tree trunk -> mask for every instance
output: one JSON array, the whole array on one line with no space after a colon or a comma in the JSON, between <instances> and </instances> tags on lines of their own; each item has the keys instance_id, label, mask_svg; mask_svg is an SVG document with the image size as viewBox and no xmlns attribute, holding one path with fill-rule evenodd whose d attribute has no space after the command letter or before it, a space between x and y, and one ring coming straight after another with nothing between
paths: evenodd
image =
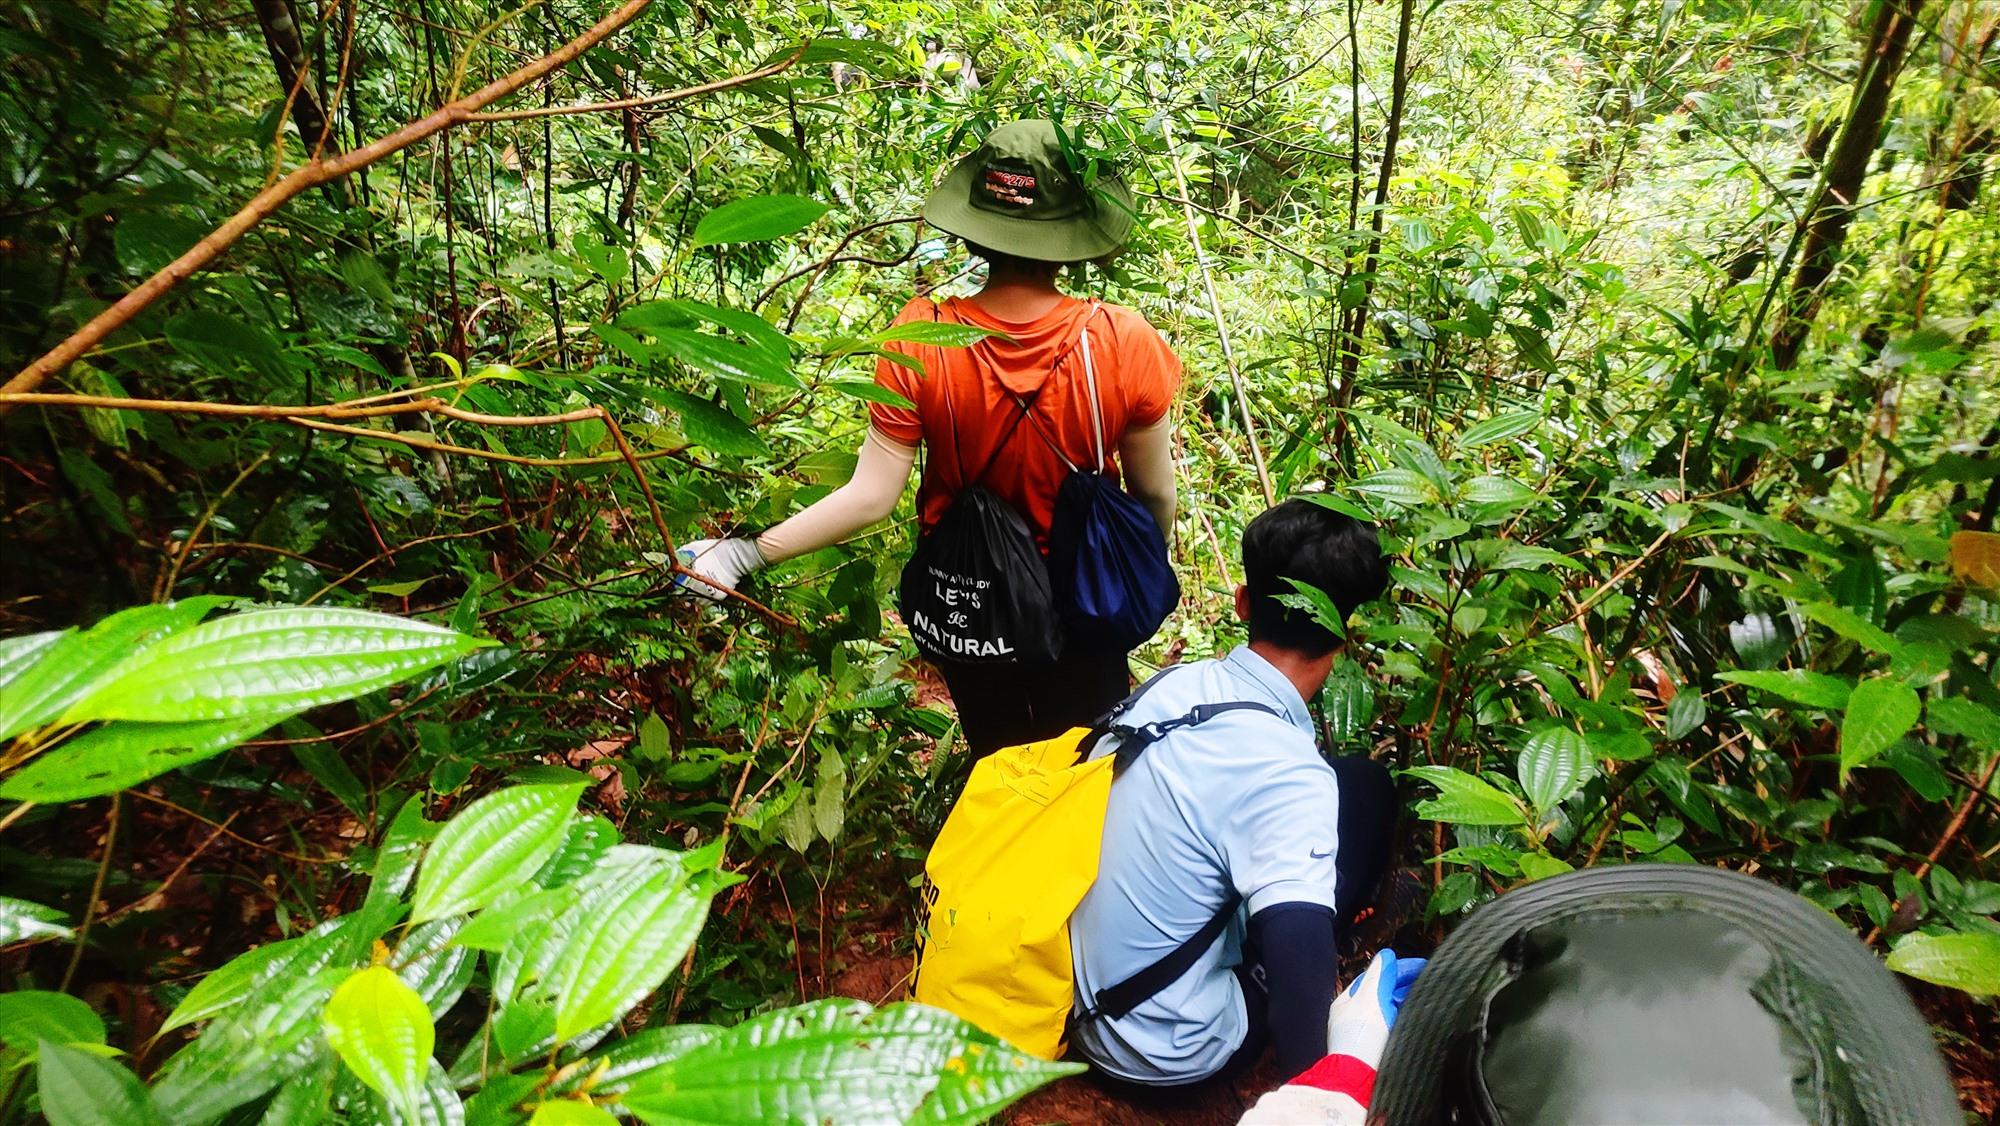
<instances>
[{"instance_id":1,"label":"tree trunk","mask_svg":"<svg viewBox=\"0 0 2000 1126\"><path fill-rule=\"evenodd\" d=\"M291 114L308 154L319 150L328 140L331 127L316 84L310 75L303 41L287 0L252 0L252 5L273 63L280 87L291 100Z\"/></svg>"},{"instance_id":2,"label":"tree trunk","mask_svg":"<svg viewBox=\"0 0 2000 1126\"><path fill-rule=\"evenodd\" d=\"M1885 119L1894 85L1905 60L1911 33L1924 0L1879 0L1846 122L1825 164L1822 187L1807 214L1803 247L1784 313L1771 339L1772 364L1780 370L1792 369L1817 312L1822 288L1831 276L1854 214L1853 207L1859 196Z\"/></svg>"}]
</instances>

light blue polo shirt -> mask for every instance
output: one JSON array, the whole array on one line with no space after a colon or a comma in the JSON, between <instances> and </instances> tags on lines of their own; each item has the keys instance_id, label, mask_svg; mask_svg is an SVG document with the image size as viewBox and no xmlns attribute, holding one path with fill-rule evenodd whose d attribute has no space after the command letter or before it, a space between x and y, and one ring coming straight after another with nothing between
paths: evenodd
<instances>
[{"instance_id":1,"label":"light blue polo shirt","mask_svg":"<svg viewBox=\"0 0 2000 1126\"><path fill-rule=\"evenodd\" d=\"M1070 920L1078 1011L1093 1003L1096 991L1123 981L1176 948L1220 910L1232 883L1245 905L1235 921L1185 975L1120 1020L1101 1018L1075 1030L1074 1044L1111 1075L1142 1084L1181 1084L1213 1076L1245 1041L1248 1029L1244 995L1234 975L1249 915L1275 904L1294 901L1334 906L1338 796L1335 775L1318 753L1305 700L1273 665L1244 646L1221 659L1193 662L1163 674L1122 721L1134 724L1181 717L1198 704L1246 701L1270 705L1286 718L1243 709L1161 737L1111 786L1098 878ZM1108 739L1096 754L1115 749Z\"/></svg>"}]
</instances>

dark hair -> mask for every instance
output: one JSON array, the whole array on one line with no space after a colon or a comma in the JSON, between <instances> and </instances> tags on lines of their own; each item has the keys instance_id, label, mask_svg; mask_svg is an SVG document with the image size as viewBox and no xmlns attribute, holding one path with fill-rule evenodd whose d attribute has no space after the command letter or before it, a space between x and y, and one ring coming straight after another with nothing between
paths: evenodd
<instances>
[{"instance_id":1,"label":"dark hair","mask_svg":"<svg viewBox=\"0 0 2000 1126\"><path fill-rule=\"evenodd\" d=\"M1249 605L1249 638L1320 656L1337 648L1342 640L1314 621L1312 614L1283 605L1277 596L1297 593L1289 578L1324 591L1344 618L1359 606L1380 596L1388 587L1388 573L1373 526L1307 499L1294 497L1258 515L1244 531L1241 547Z\"/></svg>"},{"instance_id":2,"label":"dark hair","mask_svg":"<svg viewBox=\"0 0 2000 1126\"><path fill-rule=\"evenodd\" d=\"M1064 266L1073 264L1029 258L1000 251L966 240L965 246L969 254L986 262L991 269L1009 272L1022 272L1031 273L1048 272L1052 273Z\"/></svg>"}]
</instances>

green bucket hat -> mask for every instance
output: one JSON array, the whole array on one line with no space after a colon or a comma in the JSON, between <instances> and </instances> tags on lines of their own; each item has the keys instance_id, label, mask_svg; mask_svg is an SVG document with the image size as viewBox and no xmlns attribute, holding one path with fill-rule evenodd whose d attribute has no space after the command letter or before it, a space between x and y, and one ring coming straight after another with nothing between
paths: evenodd
<instances>
[{"instance_id":1,"label":"green bucket hat","mask_svg":"<svg viewBox=\"0 0 2000 1126\"><path fill-rule=\"evenodd\" d=\"M935 227L992 250L1038 261L1075 262L1099 258L1121 248L1132 227L1134 200L1126 186L1113 175L1102 175L1094 185L1086 185L1066 161L1055 126L1047 120L1019 120L997 127L979 148L956 165L926 201L923 217Z\"/></svg>"},{"instance_id":2,"label":"green bucket hat","mask_svg":"<svg viewBox=\"0 0 2000 1126\"><path fill-rule=\"evenodd\" d=\"M1454 932L1425 967L1396 1018L1377 1077L1368 1121L1395 1126L1459 1123L1498 1126L1623 1123L1834 1124L1849 1126L1960 1122L1952 1086L1923 1019L1895 977L1833 917L1797 895L1748 876L1697 866L1643 864L1585 870L1538 881L1486 905Z\"/></svg>"}]
</instances>

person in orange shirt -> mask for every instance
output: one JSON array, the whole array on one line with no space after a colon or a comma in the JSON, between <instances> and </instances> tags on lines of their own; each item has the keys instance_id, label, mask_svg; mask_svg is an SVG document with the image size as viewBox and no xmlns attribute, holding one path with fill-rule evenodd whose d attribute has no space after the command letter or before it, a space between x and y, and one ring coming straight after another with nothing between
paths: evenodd
<instances>
[{"instance_id":1,"label":"person in orange shirt","mask_svg":"<svg viewBox=\"0 0 2000 1126\"><path fill-rule=\"evenodd\" d=\"M1058 491L1071 466L1099 465L1115 479L1170 533L1175 509L1169 410L1181 378L1180 362L1157 331L1135 310L1065 295L1055 282L1063 266L1106 258L1121 248L1132 227L1132 194L1113 176L1088 186L1071 168L1051 122L1024 119L1001 126L946 176L924 207L927 222L964 240L969 252L986 263L985 285L970 298L913 299L896 321L933 320L981 327L995 333L964 349L904 343L891 346L922 364L923 373L887 360L878 362L875 381L915 405L870 404L871 424L850 481L808 508L755 537L700 540L682 546L683 565L716 585L691 580L689 590L717 600L756 569L839 542L891 515L922 447L929 449L917 502L922 530L928 533L960 492L976 481L1019 511L1045 555ZM1126 695L1131 685L1125 653L1070 636L1057 660L994 665L937 661L974 757L1090 723ZM1087 364L1095 371L1096 403L1087 389ZM1028 404L1030 425L1019 425L1020 404Z\"/></svg>"}]
</instances>

